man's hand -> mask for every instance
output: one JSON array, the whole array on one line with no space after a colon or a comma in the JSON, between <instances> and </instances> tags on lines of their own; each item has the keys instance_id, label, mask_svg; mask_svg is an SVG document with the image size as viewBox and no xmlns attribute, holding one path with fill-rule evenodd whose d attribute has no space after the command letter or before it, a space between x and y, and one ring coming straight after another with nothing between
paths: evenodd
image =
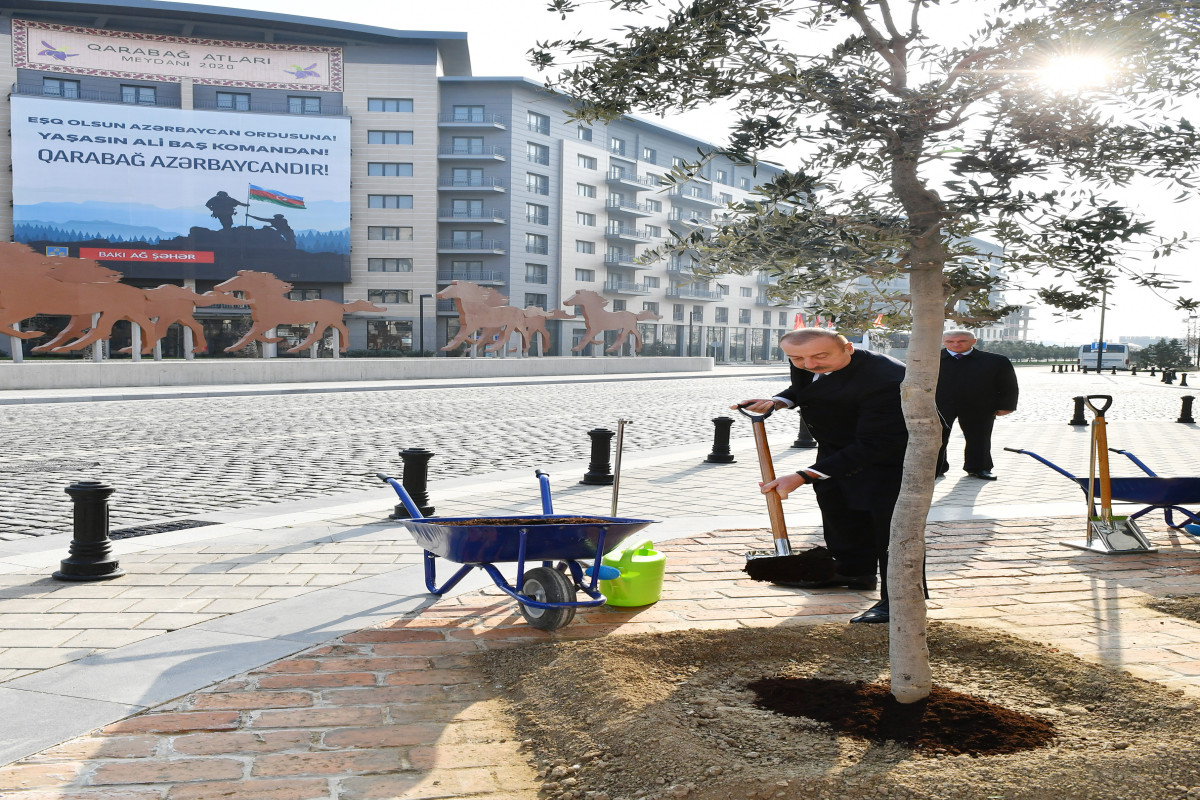
<instances>
[{"instance_id":1,"label":"man's hand","mask_svg":"<svg viewBox=\"0 0 1200 800\"><path fill-rule=\"evenodd\" d=\"M760 483L760 489L763 494L768 494L772 491L777 492L781 499L786 499L790 493L796 490L808 482L807 478L803 475L798 473L790 473L766 483Z\"/></svg>"},{"instance_id":2,"label":"man's hand","mask_svg":"<svg viewBox=\"0 0 1200 800\"><path fill-rule=\"evenodd\" d=\"M1014 412L1011 410L998 410L994 412L996 417L1007 415Z\"/></svg>"},{"instance_id":3,"label":"man's hand","mask_svg":"<svg viewBox=\"0 0 1200 800\"><path fill-rule=\"evenodd\" d=\"M765 413L777 409L777 403L772 399L752 399L743 401L730 407L733 410L744 409L757 414Z\"/></svg>"}]
</instances>

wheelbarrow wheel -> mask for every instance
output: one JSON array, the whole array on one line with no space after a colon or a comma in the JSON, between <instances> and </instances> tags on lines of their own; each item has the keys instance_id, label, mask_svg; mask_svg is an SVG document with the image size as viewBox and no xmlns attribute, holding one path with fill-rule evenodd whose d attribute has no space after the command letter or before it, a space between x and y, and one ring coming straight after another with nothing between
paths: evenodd
<instances>
[{"instance_id":1,"label":"wheelbarrow wheel","mask_svg":"<svg viewBox=\"0 0 1200 800\"><path fill-rule=\"evenodd\" d=\"M521 592L525 596L539 602L559 603L576 601L576 588L570 578L555 569L547 567L537 567L526 572ZM568 607L544 609L532 607L521 602L520 607L521 614L530 625L541 630L555 630L569 624L575 615L576 607Z\"/></svg>"}]
</instances>

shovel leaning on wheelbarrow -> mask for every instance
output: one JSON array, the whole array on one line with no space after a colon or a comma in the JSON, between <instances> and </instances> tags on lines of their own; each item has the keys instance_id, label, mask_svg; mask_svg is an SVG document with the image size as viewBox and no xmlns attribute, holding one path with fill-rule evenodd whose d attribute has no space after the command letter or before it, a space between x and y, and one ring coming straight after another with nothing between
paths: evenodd
<instances>
[{"instance_id":1,"label":"shovel leaning on wheelbarrow","mask_svg":"<svg viewBox=\"0 0 1200 800\"><path fill-rule=\"evenodd\" d=\"M793 553L787 533L781 497L777 491L773 490L765 494L774 546L774 551L751 551L746 554L747 561L744 570L751 579L786 586L792 586L813 581L829 580L836 575L836 564L825 548L819 547L800 553ZM747 412L742 405L736 409L751 421L763 484L776 480L770 449L767 441L764 422L773 413L757 414Z\"/></svg>"}]
</instances>

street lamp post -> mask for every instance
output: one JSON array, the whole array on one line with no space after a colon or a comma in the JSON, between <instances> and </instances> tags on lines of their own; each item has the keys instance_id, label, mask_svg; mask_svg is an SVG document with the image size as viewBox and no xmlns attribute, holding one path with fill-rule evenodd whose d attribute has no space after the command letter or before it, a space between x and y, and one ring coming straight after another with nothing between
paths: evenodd
<instances>
[{"instance_id":1,"label":"street lamp post","mask_svg":"<svg viewBox=\"0 0 1200 800\"><path fill-rule=\"evenodd\" d=\"M424 305L426 298L433 298L433 294L421 294L419 297L419 347L422 358L425 352L424 337L425 326Z\"/></svg>"},{"instance_id":2,"label":"street lamp post","mask_svg":"<svg viewBox=\"0 0 1200 800\"><path fill-rule=\"evenodd\" d=\"M1099 339L1097 343L1097 358L1096 369L1098 376L1101 372L1102 368L1103 355L1105 350L1104 333L1105 314L1107 299L1107 286L1102 287L1102 298L1100 318L1100 322Z\"/></svg>"}]
</instances>

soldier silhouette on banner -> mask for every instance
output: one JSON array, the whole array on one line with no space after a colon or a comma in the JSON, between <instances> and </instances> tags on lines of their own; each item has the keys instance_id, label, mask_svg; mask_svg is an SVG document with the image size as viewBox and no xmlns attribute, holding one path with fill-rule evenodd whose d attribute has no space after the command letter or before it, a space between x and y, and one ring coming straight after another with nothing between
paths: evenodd
<instances>
[{"instance_id":1,"label":"soldier silhouette on banner","mask_svg":"<svg viewBox=\"0 0 1200 800\"><path fill-rule=\"evenodd\" d=\"M295 235L293 230L286 219L282 214L276 214L271 218L265 218L247 214L248 218L267 223L270 228L274 229L288 246L293 248L296 246Z\"/></svg>"},{"instance_id":2,"label":"soldier silhouette on banner","mask_svg":"<svg viewBox=\"0 0 1200 800\"><path fill-rule=\"evenodd\" d=\"M233 226L233 218L238 206L249 207L248 203L241 202L230 196L224 191L218 191L215 196L209 199L204 205L210 210L212 216L220 222L223 230L230 230Z\"/></svg>"}]
</instances>

